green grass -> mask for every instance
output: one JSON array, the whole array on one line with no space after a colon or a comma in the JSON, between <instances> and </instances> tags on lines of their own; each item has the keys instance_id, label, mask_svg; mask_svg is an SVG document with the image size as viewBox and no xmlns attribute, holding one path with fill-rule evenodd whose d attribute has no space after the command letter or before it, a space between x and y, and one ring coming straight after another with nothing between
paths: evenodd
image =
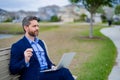
<instances>
[{"instance_id":1,"label":"green grass","mask_svg":"<svg viewBox=\"0 0 120 80\"><path fill-rule=\"evenodd\" d=\"M100 29L104 27L98 26L97 25L94 29L94 37L98 36L97 37L96 39L85 39L80 41L79 39L79 42L83 41L81 42L84 43L89 43L87 44L92 46L90 47L94 46L94 48L90 50L89 51L89 55L92 56L88 58L88 59L79 70L80 71L76 74L78 74L78 79L76 80L107 80L109 74L111 70L113 65L114 65L116 56L116 49L112 42L107 38L100 33ZM84 36L88 35L88 32L83 32Z\"/></svg>"},{"instance_id":2,"label":"green grass","mask_svg":"<svg viewBox=\"0 0 120 80\"><path fill-rule=\"evenodd\" d=\"M43 31L53 30L59 27L60 26L55 25L51 26L52 25L48 26L40 26L40 32Z\"/></svg>"},{"instance_id":3,"label":"green grass","mask_svg":"<svg viewBox=\"0 0 120 80\"><path fill-rule=\"evenodd\" d=\"M13 23L15 24L9 23L1 23L0 26L0 33L3 34L24 34L24 32L21 24L19 23ZM52 27L52 25L48 26L50 25L45 26L41 26L40 24L40 31L45 31L57 28L59 27L57 25L53 25Z\"/></svg>"},{"instance_id":4,"label":"green grass","mask_svg":"<svg viewBox=\"0 0 120 80\"><path fill-rule=\"evenodd\" d=\"M84 64L80 70L79 74L78 72L79 75L78 80L107 80L109 74L112 67L114 63L115 55L116 52L113 47L109 47L109 49L105 47L112 46L112 44L108 43L105 43L102 47L104 48L100 48L102 49L97 52L93 52L96 53ZM107 44L107 46L105 45ZM105 49L107 50L104 50ZM111 49L113 50L110 50Z\"/></svg>"},{"instance_id":5,"label":"green grass","mask_svg":"<svg viewBox=\"0 0 120 80\"><path fill-rule=\"evenodd\" d=\"M45 40L46 43L48 47L49 55L52 61L56 64L58 63L63 53L68 52L76 52L76 54L69 68L71 70L72 74L76 75L78 77L77 80L107 80L109 74L115 62L116 54L116 49L114 45L111 40L100 33L100 29L105 28L105 26L99 25L95 25L94 30L94 34L93 32L94 37L93 39L89 39L88 37L89 33L89 25L87 25L76 23L78 24L70 23L72 24L67 23L65 24L55 26L57 25L43 24L40 27L40 33L38 37L41 39ZM1 39L0 42L0 48L2 47L6 47L10 46L13 42L15 42L20 39L21 36L17 36L12 38L6 39ZM0 25L0 31L1 29L1 23ZM9 26L8 23L7 26ZM43 28L44 26L44 30ZM51 26L53 27L50 27Z\"/></svg>"},{"instance_id":6,"label":"green grass","mask_svg":"<svg viewBox=\"0 0 120 80\"><path fill-rule=\"evenodd\" d=\"M1 23L0 26L0 33L3 34L23 34L24 33L21 27L21 25L16 23L17 24L7 23Z\"/></svg>"}]
</instances>

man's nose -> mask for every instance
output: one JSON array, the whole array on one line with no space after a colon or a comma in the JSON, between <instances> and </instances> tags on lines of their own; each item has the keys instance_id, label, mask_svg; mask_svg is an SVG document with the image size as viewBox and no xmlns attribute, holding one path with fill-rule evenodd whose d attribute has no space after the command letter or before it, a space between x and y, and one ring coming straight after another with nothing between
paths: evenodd
<instances>
[{"instance_id":1,"label":"man's nose","mask_svg":"<svg viewBox=\"0 0 120 80\"><path fill-rule=\"evenodd\" d=\"M36 26L37 31L39 28L39 26Z\"/></svg>"}]
</instances>

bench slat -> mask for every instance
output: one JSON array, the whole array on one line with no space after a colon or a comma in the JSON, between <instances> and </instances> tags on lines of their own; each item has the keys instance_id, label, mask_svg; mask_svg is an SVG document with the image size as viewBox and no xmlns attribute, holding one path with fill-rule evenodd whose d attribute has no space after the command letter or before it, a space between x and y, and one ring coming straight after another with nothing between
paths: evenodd
<instances>
[{"instance_id":1,"label":"bench slat","mask_svg":"<svg viewBox=\"0 0 120 80\"><path fill-rule=\"evenodd\" d=\"M8 75L9 75L9 71L7 70L0 72L0 78L5 76Z\"/></svg>"},{"instance_id":2,"label":"bench slat","mask_svg":"<svg viewBox=\"0 0 120 80\"><path fill-rule=\"evenodd\" d=\"M10 75L8 67L9 67L9 63L10 53L10 48L3 48L5 49L0 49L0 80L18 80L19 75Z\"/></svg>"},{"instance_id":3,"label":"bench slat","mask_svg":"<svg viewBox=\"0 0 120 80\"><path fill-rule=\"evenodd\" d=\"M0 67L0 72L2 72L8 70L8 65L3 65L5 66Z\"/></svg>"},{"instance_id":4,"label":"bench slat","mask_svg":"<svg viewBox=\"0 0 120 80\"><path fill-rule=\"evenodd\" d=\"M3 55L5 56L0 56L0 61L7 60L9 59L9 55Z\"/></svg>"},{"instance_id":5,"label":"bench slat","mask_svg":"<svg viewBox=\"0 0 120 80\"><path fill-rule=\"evenodd\" d=\"M9 61L10 60L2 60L4 61L0 61L0 68L4 66L5 65L7 65L8 67Z\"/></svg>"},{"instance_id":6,"label":"bench slat","mask_svg":"<svg viewBox=\"0 0 120 80\"><path fill-rule=\"evenodd\" d=\"M10 80L11 78L11 76L10 75L6 75L2 77L0 77L0 80Z\"/></svg>"},{"instance_id":7,"label":"bench slat","mask_svg":"<svg viewBox=\"0 0 120 80\"><path fill-rule=\"evenodd\" d=\"M5 50L7 51L2 51L0 52L0 56L5 55L6 55L10 54L10 50Z\"/></svg>"}]
</instances>

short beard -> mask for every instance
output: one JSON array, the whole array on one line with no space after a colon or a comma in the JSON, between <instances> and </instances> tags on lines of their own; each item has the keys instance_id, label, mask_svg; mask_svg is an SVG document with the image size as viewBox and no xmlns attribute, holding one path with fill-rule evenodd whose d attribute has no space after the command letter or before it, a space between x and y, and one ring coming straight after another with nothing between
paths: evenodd
<instances>
[{"instance_id":1,"label":"short beard","mask_svg":"<svg viewBox=\"0 0 120 80\"><path fill-rule=\"evenodd\" d=\"M28 32L29 35L33 37L35 37L39 35L34 33L36 32Z\"/></svg>"}]
</instances>

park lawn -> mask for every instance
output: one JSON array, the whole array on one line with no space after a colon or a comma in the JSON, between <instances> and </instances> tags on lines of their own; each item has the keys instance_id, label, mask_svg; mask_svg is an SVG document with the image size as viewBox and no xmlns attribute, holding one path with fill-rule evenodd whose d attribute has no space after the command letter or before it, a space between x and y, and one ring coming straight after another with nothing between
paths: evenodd
<instances>
[{"instance_id":1,"label":"park lawn","mask_svg":"<svg viewBox=\"0 0 120 80\"><path fill-rule=\"evenodd\" d=\"M0 26L0 33L3 34L24 34L24 32L21 24L19 23L1 23ZM40 31L46 31L51 29L58 28L58 26L56 25L50 26L52 25L44 25L46 26L43 25L41 26L40 27ZM46 22L46 24L47 24L47 23Z\"/></svg>"},{"instance_id":2,"label":"park lawn","mask_svg":"<svg viewBox=\"0 0 120 80\"><path fill-rule=\"evenodd\" d=\"M0 33L5 34L23 34L23 29L22 31L21 24L19 23L13 23L15 24L11 23L0 23ZM11 29L11 27L12 27L12 28Z\"/></svg>"},{"instance_id":3,"label":"park lawn","mask_svg":"<svg viewBox=\"0 0 120 80\"><path fill-rule=\"evenodd\" d=\"M76 54L72 62L69 67L70 71L79 78L76 79L78 80L107 80L109 74L111 70L113 65L114 65L116 56L116 49L111 40L110 40L104 36L100 33L100 29L105 27L106 26L99 25L95 25L94 30L94 36L96 36L92 39L87 38L87 37L89 34L89 25L84 25L86 24L81 25L77 24L63 24L58 26L60 26L60 27L53 29L47 29L47 31L44 31L40 32L39 36L37 36L41 39L45 40L45 41L48 46L49 55L52 61L56 64L58 63L63 53L72 52L76 52ZM11 46L12 43L16 41L22 37L22 35L20 35L7 39L1 39L0 42L0 48L7 47Z\"/></svg>"}]
</instances>

